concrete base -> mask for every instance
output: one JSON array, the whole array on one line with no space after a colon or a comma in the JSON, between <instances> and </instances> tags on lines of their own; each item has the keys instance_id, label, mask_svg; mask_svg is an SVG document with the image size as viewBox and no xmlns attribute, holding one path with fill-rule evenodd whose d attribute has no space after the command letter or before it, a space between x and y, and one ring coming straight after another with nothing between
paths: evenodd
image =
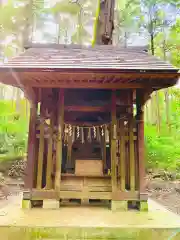
<instances>
[{"instance_id":1,"label":"concrete base","mask_svg":"<svg viewBox=\"0 0 180 240\"><path fill-rule=\"evenodd\" d=\"M60 202L56 200L43 200L43 208L46 209L59 209L60 205Z\"/></svg>"},{"instance_id":2,"label":"concrete base","mask_svg":"<svg viewBox=\"0 0 180 240\"><path fill-rule=\"evenodd\" d=\"M162 206L151 200L148 200L149 206L149 212L129 211L116 211L114 212L107 208L101 207L86 207L82 206L70 207L61 207L60 209L54 210L38 208L34 208L33 210L24 210L21 208L22 200L21 196L17 196L17 200L16 198L11 199L11 203L0 209L0 233L1 239L5 239L12 240L16 239L20 240L41 239L45 240L50 239L54 240L61 239L67 240L78 239L90 239L94 240L101 239L116 239L121 240L125 239L150 240L156 239L161 240L169 239L178 240L180 239L180 217L177 215L168 211ZM24 202L27 207L28 202Z\"/></svg>"},{"instance_id":3,"label":"concrete base","mask_svg":"<svg viewBox=\"0 0 180 240\"><path fill-rule=\"evenodd\" d=\"M32 208L31 200L22 200L22 209L31 209L31 206Z\"/></svg>"},{"instance_id":4,"label":"concrete base","mask_svg":"<svg viewBox=\"0 0 180 240\"><path fill-rule=\"evenodd\" d=\"M140 211L148 212L148 202L146 201L141 201L140 204Z\"/></svg>"},{"instance_id":5,"label":"concrete base","mask_svg":"<svg viewBox=\"0 0 180 240\"><path fill-rule=\"evenodd\" d=\"M88 205L89 203L89 199L82 199L81 201L81 205Z\"/></svg>"},{"instance_id":6,"label":"concrete base","mask_svg":"<svg viewBox=\"0 0 180 240\"><path fill-rule=\"evenodd\" d=\"M116 201L112 200L111 203L111 210L114 211L127 211L128 209L128 205L127 201Z\"/></svg>"}]
</instances>

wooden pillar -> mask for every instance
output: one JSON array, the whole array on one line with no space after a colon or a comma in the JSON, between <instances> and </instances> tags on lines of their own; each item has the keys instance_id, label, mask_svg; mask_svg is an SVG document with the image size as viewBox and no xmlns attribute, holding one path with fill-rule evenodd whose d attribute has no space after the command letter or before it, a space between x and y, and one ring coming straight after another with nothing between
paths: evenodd
<instances>
[{"instance_id":1,"label":"wooden pillar","mask_svg":"<svg viewBox=\"0 0 180 240\"><path fill-rule=\"evenodd\" d=\"M37 103L33 103L35 104L31 104L30 109L30 114L29 129L28 144L28 148L27 163L26 172L24 181L24 185L25 189L31 189L35 186L33 186L34 180L34 173L36 157L35 147L36 139L36 128L37 110Z\"/></svg>"},{"instance_id":2,"label":"wooden pillar","mask_svg":"<svg viewBox=\"0 0 180 240\"><path fill-rule=\"evenodd\" d=\"M140 199L143 198L144 193L146 195L148 195L144 192L146 192L145 185L145 168L144 149L144 106L143 108L144 102L144 92L139 90L137 90L136 98L137 116L136 116L138 124L137 129L137 133L138 157L139 178L139 183Z\"/></svg>"},{"instance_id":3,"label":"wooden pillar","mask_svg":"<svg viewBox=\"0 0 180 240\"><path fill-rule=\"evenodd\" d=\"M70 171L68 170L72 169L72 148L73 140L72 142L73 138L72 140L72 135L68 135L68 140L67 145L68 143L67 148L67 155L66 170Z\"/></svg>"},{"instance_id":4,"label":"wooden pillar","mask_svg":"<svg viewBox=\"0 0 180 240\"><path fill-rule=\"evenodd\" d=\"M57 126L58 131L57 134L56 152L56 163L55 180L55 190L57 191L58 197L60 193L60 189L61 173L62 155L62 146L63 148L62 139L63 130L64 120L64 91L65 90L61 89L59 91L59 97L57 106L58 106Z\"/></svg>"},{"instance_id":5,"label":"wooden pillar","mask_svg":"<svg viewBox=\"0 0 180 240\"><path fill-rule=\"evenodd\" d=\"M134 128L133 114L129 120L129 149L130 165L130 189L131 191L135 191L135 160L134 143L134 139L133 126Z\"/></svg>"},{"instance_id":6,"label":"wooden pillar","mask_svg":"<svg viewBox=\"0 0 180 240\"><path fill-rule=\"evenodd\" d=\"M120 183L121 191L125 191L125 170L126 172L125 165L125 153L126 155L125 150L125 130L124 121L122 118L120 121L120 179L121 179Z\"/></svg>"},{"instance_id":7,"label":"wooden pillar","mask_svg":"<svg viewBox=\"0 0 180 240\"><path fill-rule=\"evenodd\" d=\"M38 161L37 178L37 188L40 189L42 188L42 183L43 169L43 165L44 149L44 128L43 117L44 105L42 101L40 108L40 129L39 146Z\"/></svg>"},{"instance_id":8,"label":"wooden pillar","mask_svg":"<svg viewBox=\"0 0 180 240\"><path fill-rule=\"evenodd\" d=\"M113 90L112 93L112 98L111 115L111 122L112 120L111 129L111 174L112 188L112 192L115 192L117 189L117 175L116 158L116 145L117 131L117 127L116 110L116 91Z\"/></svg>"},{"instance_id":9,"label":"wooden pillar","mask_svg":"<svg viewBox=\"0 0 180 240\"><path fill-rule=\"evenodd\" d=\"M52 180L51 176L53 168L53 164L52 160L53 162L52 156L53 158L53 138L54 122L54 114L52 111L50 121L50 131L48 141L48 145L47 162L46 179L46 189L51 189L52 187Z\"/></svg>"},{"instance_id":10,"label":"wooden pillar","mask_svg":"<svg viewBox=\"0 0 180 240\"><path fill-rule=\"evenodd\" d=\"M104 133L101 139L102 139L101 142L102 155L103 163L103 167L104 173L105 173L107 169L106 154L106 134L105 133L106 129L104 125L103 128L103 133Z\"/></svg>"}]
</instances>

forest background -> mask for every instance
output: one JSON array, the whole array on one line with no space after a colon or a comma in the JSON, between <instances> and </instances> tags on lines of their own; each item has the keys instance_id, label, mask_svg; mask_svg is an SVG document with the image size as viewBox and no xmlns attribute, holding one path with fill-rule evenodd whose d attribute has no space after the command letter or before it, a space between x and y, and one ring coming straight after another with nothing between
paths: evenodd
<instances>
[{"instance_id":1,"label":"forest background","mask_svg":"<svg viewBox=\"0 0 180 240\"><path fill-rule=\"evenodd\" d=\"M25 42L52 43L93 45L94 41L99 8L99 0L55 0L0 0L0 64L24 51L23 47ZM115 29L113 35L113 44L127 48L130 46L148 46L149 53L173 64L175 67L180 68L180 2L177 0L116 0L115 13ZM151 99L145 104L145 136L147 169L168 171L180 176L180 91L179 84L171 88L162 90L152 94ZM26 153L27 146L29 111L29 104L20 89L0 84L0 161L16 160L23 157Z\"/></svg>"}]
</instances>

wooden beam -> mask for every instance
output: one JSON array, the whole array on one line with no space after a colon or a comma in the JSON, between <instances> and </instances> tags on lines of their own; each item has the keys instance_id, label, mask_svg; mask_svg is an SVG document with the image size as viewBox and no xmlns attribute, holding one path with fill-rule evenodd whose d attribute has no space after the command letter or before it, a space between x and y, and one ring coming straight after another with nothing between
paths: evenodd
<instances>
[{"instance_id":1,"label":"wooden beam","mask_svg":"<svg viewBox=\"0 0 180 240\"><path fill-rule=\"evenodd\" d=\"M38 161L37 178L37 188L40 189L42 188L42 183L43 167L43 162L44 158L43 160L44 154L44 125L42 121L41 120L40 127L40 131L39 146ZM43 103L41 103L40 116L41 118L44 110L44 106Z\"/></svg>"},{"instance_id":2,"label":"wooden beam","mask_svg":"<svg viewBox=\"0 0 180 240\"><path fill-rule=\"evenodd\" d=\"M30 106L30 114L29 129L28 144L28 148L27 163L26 172L24 181L24 185L25 189L31 189L33 188L34 178L34 174L36 158L35 148L36 136L36 128L37 110L37 104L34 104Z\"/></svg>"},{"instance_id":3,"label":"wooden beam","mask_svg":"<svg viewBox=\"0 0 180 240\"><path fill-rule=\"evenodd\" d=\"M76 112L107 112L105 111L110 110L110 106L65 106L65 111Z\"/></svg>"},{"instance_id":4,"label":"wooden beam","mask_svg":"<svg viewBox=\"0 0 180 240\"><path fill-rule=\"evenodd\" d=\"M46 179L46 189L51 189L52 187L52 179L51 177L53 164L52 163L52 156L53 152L52 154L53 148L53 137L54 121L54 113L52 112L50 120L50 132L48 140L48 147L47 162Z\"/></svg>"},{"instance_id":5,"label":"wooden beam","mask_svg":"<svg viewBox=\"0 0 180 240\"><path fill-rule=\"evenodd\" d=\"M35 104L37 102L37 98L36 93L33 87L26 85L21 85L21 89L24 93L25 97L29 100L31 104Z\"/></svg>"},{"instance_id":6,"label":"wooden beam","mask_svg":"<svg viewBox=\"0 0 180 240\"><path fill-rule=\"evenodd\" d=\"M120 176L120 181L121 191L125 191L125 130L124 121L122 118L120 121L120 174L119 172Z\"/></svg>"},{"instance_id":7,"label":"wooden beam","mask_svg":"<svg viewBox=\"0 0 180 240\"><path fill-rule=\"evenodd\" d=\"M72 121L67 121L64 123L69 124L75 126L84 126L88 127L99 126L110 123L108 122L103 121L93 122L86 122Z\"/></svg>"},{"instance_id":8,"label":"wooden beam","mask_svg":"<svg viewBox=\"0 0 180 240\"><path fill-rule=\"evenodd\" d=\"M102 153L103 164L103 168L104 172L107 170L107 166L106 153L106 143L105 134L106 128L107 127L103 126L103 133L104 133L102 137L101 145Z\"/></svg>"},{"instance_id":9,"label":"wooden beam","mask_svg":"<svg viewBox=\"0 0 180 240\"><path fill-rule=\"evenodd\" d=\"M112 196L113 200L118 200L116 201L123 200L130 200L128 201L135 200L139 200L139 192L137 191L118 191L114 193L112 193Z\"/></svg>"},{"instance_id":10,"label":"wooden beam","mask_svg":"<svg viewBox=\"0 0 180 240\"><path fill-rule=\"evenodd\" d=\"M129 149L130 165L130 187L131 191L134 191L135 189L135 158L134 145L134 141L133 126L134 122L133 119L133 115L132 118L129 119Z\"/></svg>"},{"instance_id":11,"label":"wooden beam","mask_svg":"<svg viewBox=\"0 0 180 240\"><path fill-rule=\"evenodd\" d=\"M73 199L71 198L78 199L84 199L82 198L91 199L103 199L111 200L112 198L115 200L139 200L139 192L137 191L129 191L125 192L117 191L113 193L114 192L92 192L74 191L60 191L59 193L61 197L61 199ZM33 191L31 193L31 199L34 200L53 199L57 198L56 197L56 191L54 190L41 190L33 189Z\"/></svg>"},{"instance_id":12,"label":"wooden beam","mask_svg":"<svg viewBox=\"0 0 180 240\"><path fill-rule=\"evenodd\" d=\"M146 86L145 84L135 83L128 84L124 83L125 84L119 83L103 83L105 84L99 83L82 82L78 82L78 83L72 81L71 83L68 83L56 81L58 82L53 84L41 81L39 82L30 83L32 84L31 86L37 87L50 88L54 87L55 88L74 89L111 89L142 89L146 88Z\"/></svg>"},{"instance_id":13,"label":"wooden beam","mask_svg":"<svg viewBox=\"0 0 180 240\"><path fill-rule=\"evenodd\" d=\"M63 133L64 115L64 91L65 90L61 89L59 91L58 107L58 115L57 119L58 133L56 147L56 164L55 181L55 189L58 195L60 191L60 189L61 173L62 155L62 137Z\"/></svg>"},{"instance_id":14,"label":"wooden beam","mask_svg":"<svg viewBox=\"0 0 180 240\"><path fill-rule=\"evenodd\" d=\"M146 174L145 173L145 168L144 149L144 105L143 107L144 99L144 92L142 91L137 91L136 98L136 103L137 113L136 118L138 122L137 126L138 134L138 157L139 175L139 188L140 194L144 194L146 191L145 183L146 185L145 178Z\"/></svg>"},{"instance_id":15,"label":"wooden beam","mask_svg":"<svg viewBox=\"0 0 180 240\"><path fill-rule=\"evenodd\" d=\"M67 153L67 157L66 168L67 170L71 168L72 168L72 147L73 141L72 143L73 138L72 140L72 135L68 135L68 140Z\"/></svg>"},{"instance_id":16,"label":"wooden beam","mask_svg":"<svg viewBox=\"0 0 180 240\"><path fill-rule=\"evenodd\" d=\"M106 112L111 110L111 105L99 106L79 106L73 105L71 106L65 106L65 111L70 112ZM128 107L128 105L126 104L120 104L122 105L117 105L116 108L119 109L126 107Z\"/></svg>"},{"instance_id":17,"label":"wooden beam","mask_svg":"<svg viewBox=\"0 0 180 240\"><path fill-rule=\"evenodd\" d=\"M117 127L116 110L116 91L112 91L112 100L111 117L112 122L111 125L111 158L111 174L112 186L112 190L114 193L117 189L117 173L116 168L117 170L116 163L116 145L117 131Z\"/></svg>"}]
</instances>

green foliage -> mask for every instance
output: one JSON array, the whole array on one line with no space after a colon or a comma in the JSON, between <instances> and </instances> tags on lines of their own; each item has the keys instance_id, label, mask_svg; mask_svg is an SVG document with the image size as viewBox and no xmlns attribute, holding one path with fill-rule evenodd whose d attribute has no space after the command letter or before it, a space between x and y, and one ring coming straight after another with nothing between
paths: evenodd
<instances>
[{"instance_id":1,"label":"green foliage","mask_svg":"<svg viewBox=\"0 0 180 240\"><path fill-rule=\"evenodd\" d=\"M50 10L53 14L64 13L68 13L72 15L77 15L79 13L81 6L79 4L73 3L74 2L64 0L64 1L59 2L54 5Z\"/></svg>"},{"instance_id":2,"label":"green foliage","mask_svg":"<svg viewBox=\"0 0 180 240\"><path fill-rule=\"evenodd\" d=\"M26 152L27 134L28 126L28 122L26 117L22 115L20 115L15 111L15 107L12 106L12 102L4 100L0 100L0 110L1 108L0 117L0 154L15 155L22 155Z\"/></svg>"},{"instance_id":3,"label":"green foliage","mask_svg":"<svg viewBox=\"0 0 180 240\"><path fill-rule=\"evenodd\" d=\"M180 19L179 17L176 21L176 23L172 25L168 32L159 32L156 36L154 40L155 42L155 50L156 48L155 54L161 58L165 58L166 61L167 57L173 65L177 67L180 67L180 52L178 48L179 48L180 36Z\"/></svg>"},{"instance_id":4,"label":"green foliage","mask_svg":"<svg viewBox=\"0 0 180 240\"><path fill-rule=\"evenodd\" d=\"M148 168L165 169L169 171L180 171L180 90L177 88L171 88L169 92L170 108L170 123L171 131L169 131L166 121L166 114L165 103L163 100L164 96L164 92L160 91L159 97L160 99L159 103L161 110L161 129L160 134L157 134L157 130L156 125L152 125L151 123L146 123L145 128L145 136L146 156L147 166Z\"/></svg>"},{"instance_id":5,"label":"green foliage","mask_svg":"<svg viewBox=\"0 0 180 240\"><path fill-rule=\"evenodd\" d=\"M165 125L161 128L162 131L160 136L157 135L156 127L152 126L146 125L145 131L146 135L145 139L146 147L146 153L147 167L158 169L175 170L180 170L180 135L175 137L175 133L174 133L170 135L167 131L167 126Z\"/></svg>"},{"instance_id":6,"label":"green foliage","mask_svg":"<svg viewBox=\"0 0 180 240\"><path fill-rule=\"evenodd\" d=\"M116 2L116 13L115 24L116 36L118 40L117 43L122 42L125 47L126 47L127 43L126 43L129 37L129 34L133 31L135 32L138 28L139 27L139 23L135 18L140 15L140 1L138 0L125 0L123 1L119 0L117 1Z\"/></svg>"}]
</instances>

